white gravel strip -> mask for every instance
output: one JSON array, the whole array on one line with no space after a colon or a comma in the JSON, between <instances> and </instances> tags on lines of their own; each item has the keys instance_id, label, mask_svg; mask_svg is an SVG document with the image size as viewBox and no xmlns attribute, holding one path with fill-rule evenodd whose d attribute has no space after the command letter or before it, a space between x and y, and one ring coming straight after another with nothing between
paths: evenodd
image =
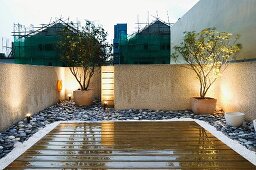
<instances>
[{"instance_id":1,"label":"white gravel strip","mask_svg":"<svg viewBox=\"0 0 256 170\"><path fill-rule=\"evenodd\" d=\"M23 143L19 142L15 144L15 148L8 154L0 160L0 169L3 169L16 159L28 149L32 146L58 125L61 123L90 123L111 122L123 122L127 121L132 122L138 122L138 120L108 120L104 121L61 121L55 122L46 126L46 127L40 130L29 138L28 140ZM202 127L208 131L232 149L249 161L256 166L256 152L254 152L248 149L244 146L240 144L236 141L231 139L225 135L221 132L216 130L216 128L212 126L207 122L199 120L188 118L183 118L179 119L175 118L174 119L164 120L154 120L156 122L165 121L163 122L170 121L194 121L200 125ZM139 122L147 122L152 121L152 120L139 120Z\"/></svg>"},{"instance_id":2,"label":"white gravel strip","mask_svg":"<svg viewBox=\"0 0 256 170\"><path fill-rule=\"evenodd\" d=\"M60 122L53 122L55 123L47 124L45 128L41 129L36 133L29 138L28 140L23 142L24 143L18 142L14 144L14 149L4 157L1 159L0 160L0 169L4 169L5 168L22 154L28 149L41 139L58 125L59 125Z\"/></svg>"}]
</instances>

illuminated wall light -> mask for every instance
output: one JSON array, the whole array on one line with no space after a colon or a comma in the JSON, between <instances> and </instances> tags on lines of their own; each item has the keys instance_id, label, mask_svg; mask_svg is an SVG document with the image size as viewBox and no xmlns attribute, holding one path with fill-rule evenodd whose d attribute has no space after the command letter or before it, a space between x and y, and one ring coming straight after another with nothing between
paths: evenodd
<instances>
[{"instance_id":1,"label":"illuminated wall light","mask_svg":"<svg viewBox=\"0 0 256 170\"><path fill-rule=\"evenodd\" d=\"M68 93L67 95L68 97L69 102L71 99L72 94Z\"/></svg>"},{"instance_id":2,"label":"illuminated wall light","mask_svg":"<svg viewBox=\"0 0 256 170\"><path fill-rule=\"evenodd\" d=\"M60 100L64 100L65 98L65 83L66 85L65 76L65 68L58 68L56 74L57 72L57 80L62 80L62 89L59 93L59 98Z\"/></svg>"},{"instance_id":3,"label":"illuminated wall light","mask_svg":"<svg viewBox=\"0 0 256 170\"><path fill-rule=\"evenodd\" d=\"M114 66L102 66L101 69L101 102L104 108L105 108L107 101L107 107L113 107L114 105Z\"/></svg>"},{"instance_id":4,"label":"illuminated wall light","mask_svg":"<svg viewBox=\"0 0 256 170\"><path fill-rule=\"evenodd\" d=\"M30 123L31 118L31 114L29 113L27 114L26 115L27 123Z\"/></svg>"},{"instance_id":5,"label":"illuminated wall light","mask_svg":"<svg viewBox=\"0 0 256 170\"><path fill-rule=\"evenodd\" d=\"M62 80L57 80L57 82L56 87L58 92L61 92L63 86L62 85Z\"/></svg>"},{"instance_id":6,"label":"illuminated wall light","mask_svg":"<svg viewBox=\"0 0 256 170\"><path fill-rule=\"evenodd\" d=\"M66 68L65 73L65 90L66 98L68 93L74 93L72 92L80 88L80 86L78 82L77 82L72 74L69 69L70 68Z\"/></svg>"},{"instance_id":7,"label":"illuminated wall light","mask_svg":"<svg viewBox=\"0 0 256 170\"><path fill-rule=\"evenodd\" d=\"M104 112L108 106L108 102L106 101L105 100L103 106Z\"/></svg>"},{"instance_id":8,"label":"illuminated wall light","mask_svg":"<svg viewBox=\"0 0 256 170\"><path fill-rule=\"evenodd\" d=\"M5 85L8 86L8 95L4 99L4 104L10 113L13 113L9 115L12 119L15 119L17 115L20 115L21 113L21 109L23 105L22 105L26 97L26 94L23 89L28 87L24 86L24 70L22 66L18 66L18 65L13 68L12 66L11 68L7 70L5 75L8 79L8 84Z\"/></svg>"},{"instance_id":9,"label":"illuminated wall light","mask_svg":"<svg viewBox=\"0 0 256 170\"><path fill-rule=\"evenodd\" d=\"M241 110L246 104L246 102L244 102L243 98L238 96L237 92L238 88L237 90L236 84L235 86L232 82L226 81L222 81L220 85L220 95L219 93L220 99L220 103L222 107L225 112L232 112L243 111Z\"/></svg>"},{"instance_id":10,"label":"illuminated wall light","mask_svg":"<svg viewBox=\"0 0 256 170\"><path fill-rule=\"evenodd\" d=\"M222 91L224 101L230 101L231 97L230 91L226 88L223 90Z\"/></svg>"},{"instance_id":11,"label":"illuminated wall light","mask_svg":"<svg viewBox=\"0 0 256 170\"><path fill-rule=\"evenodd\" d=\"M224 105L229 105L232 101L233 100L232 89L224 82L222 82L221 87L221 93L220 98L221 96L221 103Z\"/></svg>"},{"instance_id":12,"label":"illuminated wall light","mask_svg":"<svg viewBox=\"0 0 256 170\"><path fill-rule=\"evenodd\" d=\"M69 100L69 98L72 99L73 94L73 90L69 89L66 88L65 91L65 99Z\"/></svg>"}]
</instances>

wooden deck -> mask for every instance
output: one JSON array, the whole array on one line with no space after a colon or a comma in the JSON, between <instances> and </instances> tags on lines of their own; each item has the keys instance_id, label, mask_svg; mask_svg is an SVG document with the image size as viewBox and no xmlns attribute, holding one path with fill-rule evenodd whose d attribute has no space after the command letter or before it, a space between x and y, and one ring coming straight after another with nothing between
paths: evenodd
<instances>
[{"instance_id":1,"label":"wooden deck","mask_svg":"<svg viewBox=\"0 0 256 170\"><path fill-rule=\"evenodd\" d=\"M182 122L119 122L89 123L63 123L59 125L42 139L33 146L7 167L7 169L100 169L216 169L220 170L228 169L232 170L239 169L255 169L255 166L242 157L197 124L194 122Z\"/></svg>"}]
</instances>

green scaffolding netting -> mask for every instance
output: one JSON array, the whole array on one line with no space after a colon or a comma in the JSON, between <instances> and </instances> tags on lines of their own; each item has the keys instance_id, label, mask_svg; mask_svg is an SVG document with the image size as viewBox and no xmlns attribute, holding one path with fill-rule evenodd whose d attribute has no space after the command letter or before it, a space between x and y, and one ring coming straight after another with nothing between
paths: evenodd
<instances>
[{"instance_id":1,"label":"green scaffolding netting","mask_svg":"<svg viewBox=\"0 0 256 170\"><path fill-rule=\"evenodd\" d=\"M57 23L43 29L40 29L32 34L22 34L22 32L14 35L13 52L13 54L15 58L15 63L20 64L45 65L56 66L63 66L63 63L60 58L60 53L57 47L57 45L60 39L60 31L63 29L64 25L60 23Z\"/></svg>"},{"instance_id":2,"label":"green scaffolding netting","mask_svg":"<svg viewBox=\"0 0 256 170\"><path fill-rule=\"evenodd\" d=\"M14 46L14 51L15 63L22 64L43 65L45 65L62 66L63 64L60 59L58 50L57 49L57 44L59 39L58 36L33 35L35 36L33 36L24 38L15 38L14 41L13 48Z\"/></svg>"},{"instance_id":3,"label":"green scaffolding netting","mask_svg":"<svg viewBox=\"0 0 256 170\"><path fill-rule=\"evenodd\" d=\"M120 38L119 46L120 50L120 60L121 64L169 64L170 62L170 35L168 34L150 34L142 35L138 34L128 39L124 38Z\"/></svg>"}]
</instances>

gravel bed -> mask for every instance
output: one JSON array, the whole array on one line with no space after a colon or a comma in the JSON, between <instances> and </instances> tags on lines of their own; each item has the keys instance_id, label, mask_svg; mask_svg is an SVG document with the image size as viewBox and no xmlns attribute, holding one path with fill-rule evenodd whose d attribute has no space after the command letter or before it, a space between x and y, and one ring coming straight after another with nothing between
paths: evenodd
<instances>
[{"instance_id":1,"label":"gravel bed","mask_svg":"<svg viewBox=\"0 0 256 170\"><path fill-rule=\"evenodd\" d=\"M26 119L26 118L16 123L11 126L6 130L0 133L0 158L1 158L8 154L13 149L16 142L23 142L25 141L39 130L43 128L48 124L52 123L56 121L65 121L69 120L76 121L92 121L115 120L164 120L176 118L189 118L201 120L207 122L223 133L230 138L237 141L244 146L250 150L256 152L256 134L252 122L244 122L243 125L237 128L226 125L225 119L223 114L206 115L197 115L192 112L188 110L169 111L157 110L142 109L138 110L134 109L122 110L115 110L110 108L104 111L99 102L95 102L92 106L86 107L79 107L75 105L73 101L65 101L49 107L33 115L29 124Z\"/></svg>"}]
</instances>

